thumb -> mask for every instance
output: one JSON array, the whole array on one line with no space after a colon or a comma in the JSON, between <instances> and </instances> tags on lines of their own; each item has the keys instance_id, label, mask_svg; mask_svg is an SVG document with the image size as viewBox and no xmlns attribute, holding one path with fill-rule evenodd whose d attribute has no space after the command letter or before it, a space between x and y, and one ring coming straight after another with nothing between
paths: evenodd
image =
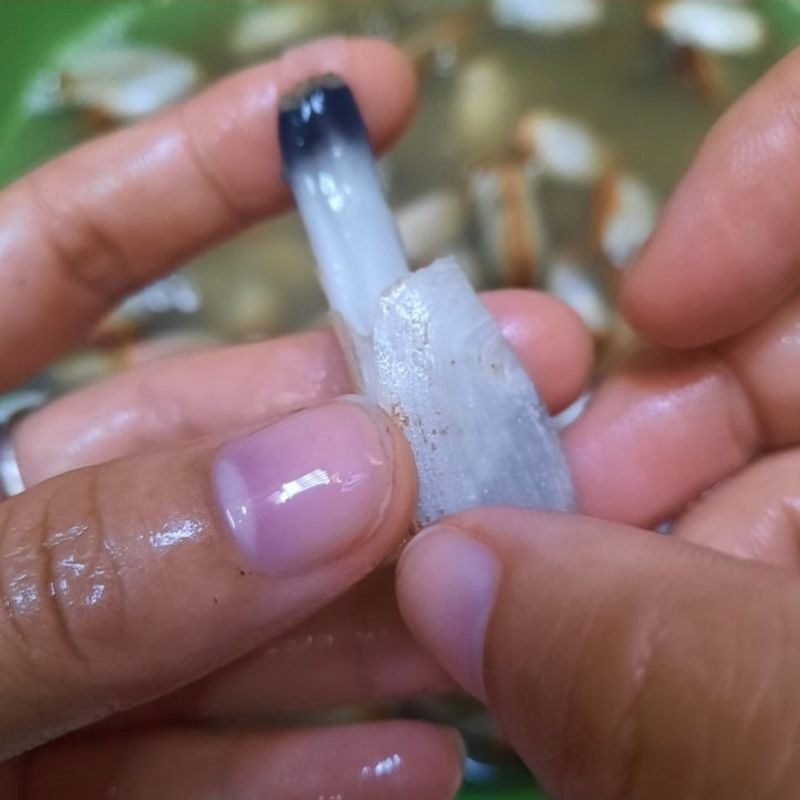
<instances>
[{"instance_id":1,"label":"thumb","mask_svg":"<svg viewBox=\"0 0 800 800\"><path fill-rule=\"evenodd\" d=\"M297 622L355 583L396 548L408 525L414 501L414 472L407 446L386 417L361 402L339 401L289 416L230 442L204 442L173 451L154 453L67 473L0 504L0 759L118 710L159 696L238 656Z\"/></svg>"},{"instance_id":2,"label":"thumb","mask_svg":"<svg viewBox=\"0 0 800 800\"><path fill-rule=\"evenodd\" d=\"M678 798L795 798L800 786L800 693L795 689L800 668L800 585L790 574L752 563L742 562L669 538L585 518L505 509L464 514L424 533L407 548L399 567L399 601L411 629L465 688L487 702L509 740L553 798L674 800Z\"/></svg>"}]
</instances>

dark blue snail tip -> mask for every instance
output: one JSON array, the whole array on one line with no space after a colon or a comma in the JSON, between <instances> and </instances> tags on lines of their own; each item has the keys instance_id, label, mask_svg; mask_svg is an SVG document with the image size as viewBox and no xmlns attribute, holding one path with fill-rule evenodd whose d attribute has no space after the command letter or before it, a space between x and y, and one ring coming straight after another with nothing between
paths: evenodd
<instances>
[{"instance_id":1,"label":"dark blue snail tip","mask_svg":"<svg viewBox=\"0 0 800 800\"><path fill-rule=\"evenodd\" d=\"M281 99L278 118L279 141L284 172L286 176L305 159L330 147L332 136L343 137L355 143L368 143L366 128L352 92L346 83L337 75L329 74L317 77L301 85Z\"/></svg>"}]
</instances>

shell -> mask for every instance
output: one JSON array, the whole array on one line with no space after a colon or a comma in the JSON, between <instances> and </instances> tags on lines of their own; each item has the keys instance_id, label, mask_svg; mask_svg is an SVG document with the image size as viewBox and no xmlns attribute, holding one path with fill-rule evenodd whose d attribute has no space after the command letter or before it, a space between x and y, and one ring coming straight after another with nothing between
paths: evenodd
<instances>
[{"instance_id":1,"label":"shell","mask_svg":"<svg viewBox=\"0 0 800 800\"><path fill-rule=\"evenodd\" d=\"M476 164L497 159L508 153L510 146L508 133L518 112L515 78L501 61L490 57L479 57L468 63L458 76L453 99L453 116L456 141L468 159Z\"/></svg>"},{"instance_id":2,"label":"shell","mask_svg":"<svg viewBox=\"0 0 800 800\"><path fill-rule=\"evenodd\" d=\"M275 286L275 281L270 281L262 269L258 278L252 277L248 281L244 270L239 280L233 283L225 293L226 316L219 326L224 329L227 335L236 340L256 340L275 333L280 327L280 321L284 310L282 306L288 302L288 289L281 294L280 287Z\"/></svg>"},{"instance_id":3,"label":"shell","mask_svg":"<svg viewBox=\"0 0 800 800\"><path fill-rule=\"evenodd\" d=\"M620 313L614 311L609 334L599 345L596 360L596 375L606 375L621 362L627 360L641 349L641 339L634 329L627 323Z\"/></svg>"},{"instance_id":4,"label":"shell","mask_svg":"<svg viewBox=\"0 0 800 800\"><path fill-rule=\"evenodd\" d=\"M607 165L608 157L605 148L588 126L570 117L547 110L543 109L528 112L519 119L515 132L515 146L520 155L535 162L544 175L568 182L589 183L599 178Z\"/></svg>"},{"instance_id":5,"label":"shell","mask_svg":"<svg viewBox=\"0 0 800 800\"><path fill-rule=\"evenodd\" d=\"M753 52L763 47L767 38L766 27L763 19L756 10L734 3L717 0L669 0L652 6L648 11L648 22L676 45L693 47L721 54L733 55Z\"/></svg>"},{"instance_id":6,"label":"shell","mask_svg":"<svg viewBox=\"0 0 800 800\"><path fill-rule=\"evenodd\" d=\"M401 47L420 72L430 71L440 75L449 75L457 66L466 48L475 35L475 17L463 11L446 14L414 30L400 41Z\"/></svg>"},{"instance_id":7,"label":"shell","mask_svg":"<svg viewBox=\"0 0 800 800\"><path fill-rule=\"evenodd\" d=\"M197 64L190 58L159 47L140 45L120 45L106 48L75 51L65 61L60 72L60 87L59 98L61 103L91 109L115 120L133 119L150 114L186 96L199 85L201 73Z\"/></svg>"},{"instance_id":8,"label":"shell","mask_svg":"<svg viewBox=\"0 0 800 800\"><path fill-rule=\"evenodd\" d=\"M105 379L121 371L122 365L118 349L110 350L83 349L72 352L49 367L49 372L55 388L59 393L63 393L76 390L82 387Z\"/></svg>"},{"instance_id":9,"label":"shell","mask_svg":"<svg viewBox=\"0 0 800 800\"><path fill-rule=\"evenodd\" d=\"M519 28L532 33L554 35L584 30L599 25L603 20L605 13L605 0L493 0L491 8L493 18L500 27Z\"/></svg>"},{"instance_id":10,"label":"shell","mask_svg":"<svg viewBox=\"0 0 800 800\"><path fill-rule=\"evenodd\" d=\"M612 171L601 181L595 199L594 241L597 247L614 267L621 268L635 257L654 229L658 219L659 205L655 195L647 184L634 175Z\"/></svg>"},{"instance_id":11,"label":"shell","mask_svg":"<svg viewBox=\"0 0 800 800\"><path fill-rule=\"evenodd\" d=\"M214 334L196 329L185 329L171 331L135 341L117 343L112 347L89 347L72 352L49 368L55 394L78 390L83 387L106 379L116 374L147 363L170 357L199 351L222 345L222 339Z\"/></svg>"},{"instance_id":12,"label":"shell","mask_svg":"<svg viewBox=\"0 0 800 800\"><path fill-rule=\"evenodd\" d=\"M491 168L476 171L470 176L469 191L475 220L480 252L489 270L482 285L495 286L518 286L529 287L534 285L547 247L546 232L538 195L538 176L534 170L515 164L506 164Z\"/></svg>"},{"instance_id":13,"label":"shell","mask_svg":"<svg viewBox=\"0 0 800 800\"><path fill-rule=\"evenodd\" d=\"M249 9L242 13L236 20L229 35L228 45L231 52L240 58L251 58L277 50L299 40L324 26L330 13L326 3L307 0L292 0L292 2L272 3L266 6Z\"/></svg>"},{"instance_id":14,"label":"shell","mask_svg":"<svg viewBox=\"0 0 800 800\"><path fill-rule=\"evenodd\" d=\"M563 257L548 264L545 273L545 289L575 311L590 331L596 338L601 339L607 336L612 323L612 314L602 290L589 275L585 267L580 263L572 259Z\"/></svg>"},{"instance_id":15,"label":"shell","mask_svg":"<svg viewBox=\"0 0 800 800\"><path fill-rule=\"evenodd\" d=\"M695 47L679 46L674 49L673 61L678 74L697 94L704 101L717 101L728 96L730 92L728 76L719 55Z\"/></svg>"},{"instance_id":16,"label":"shell","mask_svg":"<svg viewBox=\"0 0 800 800\"><path fill-rule=\"evenodd\" d=\"M410 262L416 265L426 264L452 250L453 244L463 233L465 225L465 212L463 200L456 192L443 190L425 194L397 210L395 217L399 234Z\"/></svg>"},{"instance_id":17,"label":"shell","mask_svg":"<svg viewBox=\"0 0 800 800\"><path fill-rule=\"evenodd\" d=\"M554 421L558 429L562 430L570 425L580 418L587 408L591 399L591 392L585 392L575 401L555 417Z\"/></svg>"},{"instance_id":18,"label":"shell","mask_svg":"<svg viewBox=\"0 0 800 800\"><path fill-rule=\"evenodd\" d=\"M138 338L144 335L147 329L155 323L167 319L186 318L199 313L204 302L195 283L184 275L177 274L155 282L127 299L98 326L93 335L92 342L102 344Z\"/></svg>"},{"instance_id":19,"label":"shell","mask_svg":"<svg viewBox=\"0 0 800 800\"><path fill-rule=\"evenodd\" d=\"M314 315L324 309L324 300L315 280L312 261L306 249L297 245L301 229L296 219L289 216L259 224L205 253L191 265L192 273L204 297L203 318L215 320L215 329L230 340L241 341L272 335L312 324Z\"/></svg>"}]
</instances>

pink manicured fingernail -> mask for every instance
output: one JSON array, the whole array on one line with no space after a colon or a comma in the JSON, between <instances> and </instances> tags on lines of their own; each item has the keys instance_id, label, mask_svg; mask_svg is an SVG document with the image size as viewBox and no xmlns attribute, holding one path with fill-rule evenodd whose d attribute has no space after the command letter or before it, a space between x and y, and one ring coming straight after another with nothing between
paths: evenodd
<instances>
[{"instance_id":1,"label":"pink manicured fingernail","mask_svg":"<svg viewBox=\"0 0 800 800\"><path fill-rule=\"evenodd\" d=\"M241 549L260 572L282 575L301 573L338 557L375 530L389 501L393 464L390 433L379 415L362 402L340 401L294 414L224 447L213 466L213 480L219 507Z\"/></svg>"},{"instance_id":2,"label":"pink manicured fingernail","mask_svg":"<svg viewBox=\"0 0 800 800\"><path fill-rule=\"evenodd\" d=\"M399 597L404 616L414 632L456 681L478 698L485 699L483 664L485 637L501 576L500 562L489 548L454 528L443 525L429 529L409 545L402 557L399 575Z\"/></svg>"}]
</instances>

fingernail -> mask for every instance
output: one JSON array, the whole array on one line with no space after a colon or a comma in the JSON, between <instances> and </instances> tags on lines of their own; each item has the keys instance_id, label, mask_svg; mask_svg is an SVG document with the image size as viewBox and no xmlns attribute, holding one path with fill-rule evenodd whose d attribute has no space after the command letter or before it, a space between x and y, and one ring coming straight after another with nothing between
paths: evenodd
<instances>
[{"instance_id":1,"label":"fingernail","mask_svg":"<svg viewBox=\"0 0 800 800\"><path fill-rule=\"evenodd\" d=\"M457 682L478 698L485 699L483 668L485 638L501 575L500 562L490 549L454 528L446 526L437 526L426 531L410 544L402 556L399 569L399 596L404 615L416 634Z\"/></svg>"},{"instance_id":2,"label":"fingernail","mask_svg":"<svg viewBox=\"0 0 800 800\"><path fill-rule=\"evenodd\" d=\"M378 413L362 402L339 401L292 415L227 446L220 453L213 467L213 481L220 510L234 537L255 570L268 574L287 575L308 571L341 556L376 530L389 501L393 466L391 434Z\"/></svg>"}]
</instances>

